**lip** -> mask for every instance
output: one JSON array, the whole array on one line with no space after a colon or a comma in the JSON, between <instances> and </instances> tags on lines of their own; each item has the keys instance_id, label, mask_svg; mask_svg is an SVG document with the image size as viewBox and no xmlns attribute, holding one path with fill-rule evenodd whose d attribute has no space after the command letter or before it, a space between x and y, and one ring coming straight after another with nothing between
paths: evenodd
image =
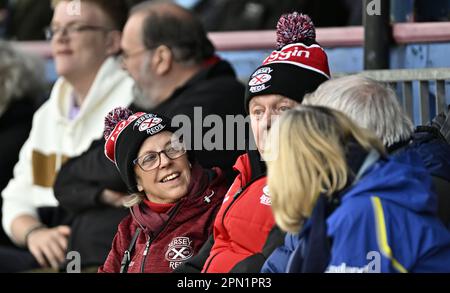
<instances>
[{"instance_id":1,"label":"lip","mask_svg":"<svg viewBox=\"0 0 450 293\"><path fill-rule=\"evenodd\" d=\"M179 185L181 181L181 176L178 176L178 177L172 180L165 182L160 182L161 185L162 183L165 187L166 188L170 188L179 186Z\"/></svg>"},{"instance_id":2,"label":"lip","mask_svg":"<svg viewBox=\"0 0 450 293\"><path fill-rule=\"evenodd\" d=\"M56 53L56 55L61 56L68 55L72 55L73 53L73 51L69 49L60 49L62 50L57 50Z\"/></svg>"},{"instance_id":3,"label":"lip","mask_svg":"<svg viewBox=\"0 0 450 293\"><path fill-rule=\"evenodd\" d=\"M163 176L161 178L158 182L162 184L164 184L176 181L181 177L181 172L175 171L171 172L170 172ZM174 179L170 180L166 182L162 182L163 179L171 175L173 175L174 174L178 174L178 177Z\"/></svg>"}]
</instances>

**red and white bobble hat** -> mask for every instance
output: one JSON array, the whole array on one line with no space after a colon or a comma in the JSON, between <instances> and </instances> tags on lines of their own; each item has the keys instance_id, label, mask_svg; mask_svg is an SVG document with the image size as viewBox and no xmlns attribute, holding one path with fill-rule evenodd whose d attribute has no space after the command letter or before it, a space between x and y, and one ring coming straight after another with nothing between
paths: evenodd
<instances>
[{"instance_id":1,"label":"red and white bobble hat","mask_svg":"<svg viewBox=\"0 0 450 293\"><path fill-rule=\"evenodd\" d=\"M142 144L148 137L155 135L163 131L168 131L174 133L179 129L171 127L171 120L158 114L139 112L134 114L129 109L118 107L111 111L105 118L104 136L106 140L104 150L106 157L115 164L122 178L127 185L130 192L137 192L137 184L135 178L133 161L135 160Z\"/></svg>"},{"instance_id":2,"label":"red and white bobble hat","mask_svg":"<svg viewBox=\"0 0 450 293\"><path fill-rule=\"evenodd\" d=\"M251 99L256 96L275 94L282 95L300 103L306 93L313 92L322 83L330 78L330 73L327 56L324 50L316 41L315 27L308 15L292 12L294 13L282 15L277 24L277 49L272 52L254 72L250 77L247 87L245 101L245 106L247 110Z\"/></svg>"}]
</instances>

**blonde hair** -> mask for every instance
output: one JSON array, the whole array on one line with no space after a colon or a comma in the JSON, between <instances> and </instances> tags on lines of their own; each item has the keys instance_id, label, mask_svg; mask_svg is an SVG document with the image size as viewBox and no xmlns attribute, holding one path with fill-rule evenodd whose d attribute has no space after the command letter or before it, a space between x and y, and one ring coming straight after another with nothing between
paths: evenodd
<instances>
[{"instance_id":1,"label":"blonde hair","mask_svg":"<svg viewBox=\"0 0 450 293\"><path fill-rule=\"evenodd\" d=\"M266 161L268 168L268 182L272 203L272 207L275 219L280 228L286 231L297 233L301 228L303 219L310 216L319 195L323 193L329 196L345 187L349 171L346 159L346 146L349 141L357 141L365 150L376 149L382 154L386 153L384 147L379 139L369 131L361 129L342 113L325 107L309 106L301 106L288 111L279 118L272 127L266 145L266 150L264 156L275 157L274 152L278 152L276 160ZM275 149L270 142L276 139L280 141Z\"/></svg>"},{"instance_id":2,"label":"blonde hair","mask_svg":"<svg viewBox=\"0 0 450 293\"><path fill-rule=\"evenodd\" d=\"M138 205L146 198L144 194L145 193L140 192L138 193L134 193L129 196L129 197L123 204L124 207L129 208L134 207L132 206Z\"/></svg>"}]
</instances>

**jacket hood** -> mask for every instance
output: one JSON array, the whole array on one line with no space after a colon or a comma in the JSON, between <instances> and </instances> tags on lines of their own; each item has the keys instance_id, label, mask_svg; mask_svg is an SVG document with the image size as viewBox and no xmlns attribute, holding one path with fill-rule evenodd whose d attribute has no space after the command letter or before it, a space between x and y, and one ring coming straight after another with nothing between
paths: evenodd
<instances>
[{"instance_id":1,"label":"jacket hood","mask_svg":"<svg viewBox=\"0 0 450 293\"><path fill-rule=\"evenodd\" d=\"M432 188L432 179L418 155L414 153L409 153L401 158L391 158L384 160L380 160L369 169L357 183L357 184L346 193L343 198L343 202L349 199L363 196L368 197L377 196L384 200L394 203L417 213L436 213L437 209L437 197Z\"/></svg>"},{"instance_id":2,"label":"jacket hood","mask_svg":"<svg viewBox=\"0 0 450 293\"><path fill-rule=\"evenodd\" d=\"M86 97L80 109L79 113L74 121L82 120L85 115L90 115L89 111L110 97L111 93L115 91L120 86L123 79L129 78L125 72L121 68L119 64L114 57L108 57L99 69ZM57 103L51 103L57 107L55 112L58 113L61 119L67 119L72 100L67 98L71 96L73 91L73 87L67 80L62 77L60 77L55 84L50 99L56 99Z\"/></svg>"}]
</instances>

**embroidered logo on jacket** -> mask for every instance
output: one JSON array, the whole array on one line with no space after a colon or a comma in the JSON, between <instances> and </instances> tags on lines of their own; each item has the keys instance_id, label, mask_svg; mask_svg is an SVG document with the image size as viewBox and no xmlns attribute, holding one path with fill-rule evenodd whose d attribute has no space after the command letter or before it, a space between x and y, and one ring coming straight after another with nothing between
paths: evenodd
<instances>
[{"instance_id":1,"label":"embroidered logo on jacket","mask_svg":"<svg viewBox=\"0 0 450 293\"><path fill-rule=\"evenodd\" d=\"M192 241L187 237L174 237L168 247L168 249L165 254L165 258L169 263L169 268L174 269L182 263L192 257L194 253L194 251L191 245Z\"/></svg>"},{"instance_id":2,"label":"embroidered logo on jacket","mask_svg":"<svg viewBox=\"0 0 450 293\"><path fill-rule=\"evenodd\" d=\"M271 206L271 199L269 193L269 189L267 185L263 188L263 194L260 198L260 203L264 205Z\"/></svg>"}]
</instances>

